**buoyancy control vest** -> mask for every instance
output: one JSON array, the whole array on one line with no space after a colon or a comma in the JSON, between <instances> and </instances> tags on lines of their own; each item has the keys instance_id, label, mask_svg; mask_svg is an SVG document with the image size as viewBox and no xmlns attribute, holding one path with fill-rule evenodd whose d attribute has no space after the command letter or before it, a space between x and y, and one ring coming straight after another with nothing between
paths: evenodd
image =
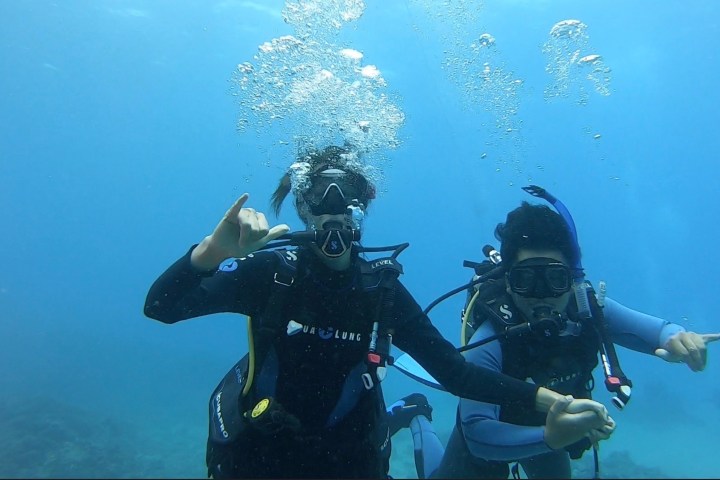
<instances>
[{"instance_id":1,"label":"buoyancy control vest","mask_svg":"<svg viewBox=\"0 0 720 480\"><path fill-rule=\"evenodd\" d=\"M209 402L209 432L206 458L209 476L216 478L239 475L244 460L242 452L243 437L256 437L264 431L277 434L277 429L287 428L290 434L298 434L304 429L275 400L281 358L288 352L278 351L284 347L282 341L292 335L295 330L315 333L319 336L333 335L342 336L357 335L365 348L364 358L349 370L335 403L324 423L324 428L331 430L346 418L360 402L370 405L374 427L371 441L384 461L386 471L390 453L389 431L385 418L385 406L380 383L385 375L387 364L392 362L390 351L392 338L386 327L387 317L392 314L396 281L403 269L396 257L408 244L395 246L392 256L369 260L358 257L359 271L358 280L353 289L369 321L362 332L322 331L320 327L305 322L302 314L288 318L287 309L298 308L303 309L303 300L298 293L300 285L311 280L298 271L298 250L276 250L278 269L274 276L274 284L259 325L248 319L249 352L231 368L213 392Z\"/></svg>"},{"instance_id":2,"label":"buoyancy control vest","mask_svg":"<svg viewBox=\"0 0 720 480\"><path fill-rule=\"evenodd\" d=\"M567 328L575 330L574 334L545 336L529 330L500 339L503 352L503 373L522 379L531 378L538 384L565 394L571 394L580 398L589 398L589 392L585 385L592 377L592 372L597 365L598 347L600 340L597 330L577 317L574 302L570 300L566 314ZM471 320L466 328L467 341L484 321L491 321L498 332L526 321L504 289L504 283L498 280L493 280L482 286L469 318ZM595 301L592 310L599 309Z\"/></svg>"},{"instance_id":3,"label":"buoyancy control vest","mask_svg":"<svg viewBox=\"0 0 720 480\"><path fill-rule=\"evenodd\" d=\"M520 379L532 379L534 383L564 394L570 394L577 398L590 398L594 386L593 371L598 364L598 350L601 340L598 330L592 323L594 318L601 318L602 313L594 295L589 295L592 319L579 318L573 299L569 300L564 319L567 330L572 330L574 334L562 335L546 335L530 329L520 330L516 333L498 338L502 352L502 373ZM463 316L466 320L464 343L468 343L476 330L485 322L491 321L497 332L506 331L527 321L514 304L505 289L505 282L500 278L486 281L469 290ZM544 425L546 415L539 412L507 407L500 411L500 421L521 425ZM586 449L590 448L589 442L582 441L567 448L572 458L579 458Z\"/></svg>"}]
</instances>

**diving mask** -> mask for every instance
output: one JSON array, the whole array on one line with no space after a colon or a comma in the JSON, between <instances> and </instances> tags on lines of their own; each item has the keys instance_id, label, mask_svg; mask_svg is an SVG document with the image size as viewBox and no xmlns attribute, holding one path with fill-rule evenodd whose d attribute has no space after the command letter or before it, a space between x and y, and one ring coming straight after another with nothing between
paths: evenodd
<instances>
[{"instance_id":1,"label":"diving mask","mask_svg":"<svg viewBox=\"0 0 720 480\"><path fill-rule=\"evenodd\" d=\"M541 257L537 257L521 261L510 268L507 278L510 289L515 293L524 297L540 298L555 297L560 297L572 288L572 278L570 268L566 265L554 259Z\"/></svg>"},{"instance_id":2,"label":"diving mask","mask_svg":"<svg viewBox=\"0 0 720 480\"><path fill-rule=\"evenodd\" d=\"M302 195L313 216L319 216L325 214L334 215L347 213L348 206L355 204L366 204L369 199L374 198L374 189L363 176L337 168L328 168L312 174L310 187Z\"/></svg>"}]
</instances>

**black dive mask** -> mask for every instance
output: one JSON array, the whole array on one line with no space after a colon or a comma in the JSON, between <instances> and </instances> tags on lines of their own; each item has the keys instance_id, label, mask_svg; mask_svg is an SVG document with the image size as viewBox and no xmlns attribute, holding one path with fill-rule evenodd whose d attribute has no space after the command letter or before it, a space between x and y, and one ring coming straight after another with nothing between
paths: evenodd
<instances>
[{"instance_id":1,"label":"black dive mask","mask_svg":"<svg viewBox=\"0 0 720 480\"><path fill-rule=\"evenodd\" d=\"M349 204L348 200L343 191L336 183L331 183L326 189L324 193L316 203L307 202L311 212L315 216L319 216L324 214L333 215L342 214L346 213L347 205Z\"/></svg>"},{"instance_id":2,"label":"black dive mask","mask_svg":"<svg viewBox=\"0 0 720 480\"><path fill-rule=\"evenodd\" d=\"M564 264L551 258L538 257L524 260L511 267L507 275L507 279L510 289L515 293L524 297L538 298L559 297L569 291L572 285L572 278L570 268Z\"/></svg>"},{"instance_id":3,"label":"black dive mask","mask_svg":"<svg viewBox=\"0 0 720 480\"><path fill-rule=\"evenodd\" d=\"M307 191L303 194L303 198L308 205L311 213L315 216L326 214L345 214L349 205L355 203L366 204L367 200L374 197L374 191L372 187L363 176L337 168L328 168L312 175L311 184Z\"/></svg>"}]
</instances>

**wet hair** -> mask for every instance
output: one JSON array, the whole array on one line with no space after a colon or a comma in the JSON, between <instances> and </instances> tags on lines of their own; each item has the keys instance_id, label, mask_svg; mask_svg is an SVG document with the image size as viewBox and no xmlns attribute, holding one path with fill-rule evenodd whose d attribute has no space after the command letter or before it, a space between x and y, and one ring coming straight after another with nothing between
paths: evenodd
<instances>
[{"instance_id":1,"label":"wet hair","mask_svg":"<svg viewBox=\"0 0 720 480\"><path fill-rule=\"evenodd\" d=\"M374 187L364 174L357 168L348 163L344 157L352 153L351 148L331 145L321 150L313 149L307 150L299 154L297 158L300 161L307 162L310 166L308 177L312 177L314 173L329 168L339 168L348 172L351 172L362 177L368 183L368 188L373 194L364 199L364 203L366 210L374 196ZM276 189L271 196L271 206L276 216L279 216L283 202L290 192L292 188L291 175L291 171L289 168L284 175L280 178ZM295 202L296 209L301 213L301 199L296 197Z\"/></svg>"},{"instance_id":2,"label":"wet hair","mask_svg":"<svg viewBox=\"0 0 720 480\"><path fill-rule=\"evenodd\" d=\"M290 173L286 172L280 179L277 187L271 196L271 206L276 216L279 216L283 201L287 196L291 189L291 182Z\"/></svg>"},{"instance_id":3,"label":"wet hair","mask_svg":"<svg viewBox=\"0 0 720 480\"><path fill-rule=\"evenodd\" d=\"M523 200L521 206L508 213L505 223L499 223L495 230L495 236L501 243L500 251L503 261L508 267L514 264L520 249L550 249L559 250L572 266L576 265L579 260L575 253L573 237L564 220L560 215L546 205L533 205Z\"/></svg>"}]
</instances>

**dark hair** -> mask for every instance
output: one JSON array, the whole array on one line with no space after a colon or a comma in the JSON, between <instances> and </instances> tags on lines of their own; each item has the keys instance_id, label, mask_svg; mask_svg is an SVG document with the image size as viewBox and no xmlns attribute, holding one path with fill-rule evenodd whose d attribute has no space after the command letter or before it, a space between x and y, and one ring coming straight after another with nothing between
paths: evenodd
<instances>
[{"instance_id":1,"label":"dark hair","mask_svg":"<svg viewBox=\"0 0 720 480\"><path fill-rule=\"evenodd\" d=\"M501 243L500 252L504 263L509 266L515 263L520 248L539 249L558 249L570 263L570 266L575 266L579 260L575 254L574 241L571 233L562 217L548 206L544 205L533 205L523 200L521 206L508 213L505 223L499 223L495 230L495 236Z\"/></svg>"},{"instance_id":2,"label":"dark hair","mask_svg":"<svg viewBox=\"0 0 720 480\"><path fill-rule=\"evenodd\" d=\"M368 183L368 189L373 192L364 202L366 208L368 207L374 194L374 187L362 173L349 166L343 156L352 152L350 148L330 145L322 150L312 148L303 152L298 155L298 161L307 161L310 165L310 175L322 169L335 167L350 171L362 177ZM290 169L280 179L277 187L271 196L271 206L276 216L279 215L283 202L291 190L291 186ZM297 204L298 199L296 199L296 208Z\"/></svg>"}]
</instances>

